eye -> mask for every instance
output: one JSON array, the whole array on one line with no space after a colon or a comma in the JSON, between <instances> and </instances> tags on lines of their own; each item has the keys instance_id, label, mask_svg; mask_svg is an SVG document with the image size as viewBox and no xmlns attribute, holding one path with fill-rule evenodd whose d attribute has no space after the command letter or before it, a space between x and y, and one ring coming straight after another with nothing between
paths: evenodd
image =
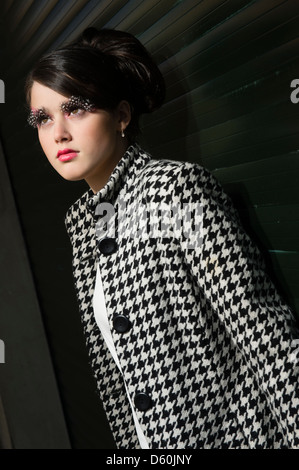
<instances>
[{"instance_id":1,"label":"eye","mask_svg":"<svg viewBox=\"0 0 299 470\"><path fill-rule=\"evenodd\" d=\"M74 109L69 111L69 114L72 115L76 115L81 114L84 110L80 108L76 108Z\"/></svg>"},{"instance_id":2,"label":"eye","mask_svg":"<svg viewBox=\"0 0 299 470\"><path fill-rule=\"evenodd\" d=\"M51 119L49 115L48 115L42 110L32 110L27 120L28 124L35 128L40 128L41 126L45 126L49 121Z\"/></svg>"},{"instance_id":3,"label":"eye","mask_svg":"<svg viewBox=\"0 0 299 470\"><path fill-rule=\"evenodd\" d=\"M85 110L78 106L73 106L67 105L69 106L64 106L64 108L62 110L63 114L67 117L73 117L78 116L84 114Z\"/></svg>"},{"instance_id":4,"label":"eye","mask_svg":"<svg viewBox=\"0 0 299 470\"><path fill-rule=\"evenodd\" d=\"M51 120L51 117L43 112L36 116L36 125L38 128L46 126Z\"/></svg>"},{"instance_id":5,"label":"eye","mask_svg":"<svg viewBox=\"0 0 299 470\"><path fill-rule=\"evenodd\" d=\"M37 125L39 126L43 126L47 124L48 122L49 120L50 122L50 117L48 116L44 116L37 120Z\"/></svg>"},{"instance_id":6,"label":"eye","mask_svg":"<svg viewBox=\"0 0 299 470\"><path fill-rule=\"evenodd\" d=\"M90 112L94 111L95 107L89 100L81 97L72 96L68 101L61 104L60 108L62 112L63 113L69 116L75 116L83 114L86 112Z\"/></svg>"}]
</instances>

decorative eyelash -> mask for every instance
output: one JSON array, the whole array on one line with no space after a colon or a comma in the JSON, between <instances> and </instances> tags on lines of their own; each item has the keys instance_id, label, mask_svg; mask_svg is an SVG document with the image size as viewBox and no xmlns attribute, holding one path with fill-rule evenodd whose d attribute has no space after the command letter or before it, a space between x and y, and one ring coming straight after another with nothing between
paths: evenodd
<instances>
[{"instance_id":1,"label":"decorative eyelash","mask_svg":"<svg viewBox=\"0 0 299 470\"><path fill-rule=\"evenodd\" d=\"M67 102L61 104L60 108L61 112L66 113L70 112L78 108L88 112L95 110L95 105L87 98L72 96ZM42 108L37 110L33 109L30 113L27 120L28 124L36 129L40 125L42 120L49 117Z\"/></svg>"},{"instance_id":2,"label":"decorative eyelash","mask_svg":"<svg viewBox=\"0 0 299 470\"><path fill-rule=\"evenodd\" d=\"M37 128L40 123L41 123L42 119L48 118L48 115L41 109L37 109L39 110L31 110L31 111L28 117L27 121L29 125L35 128Z\"/></svg>"},{"instance_id":3,"label":"decorative eyelash","mask_svg":"<svg viewBox=\"0 0 299 470\"><path fill-rule=\"evenodd\" d=\"M60 108L62 112L69 112L73 110L78 108L89 112L93 111L95 109L95 105L87 98L72 96L71 96L69 100L65 103L62 104Z\"/></svg>"}]
</instances>

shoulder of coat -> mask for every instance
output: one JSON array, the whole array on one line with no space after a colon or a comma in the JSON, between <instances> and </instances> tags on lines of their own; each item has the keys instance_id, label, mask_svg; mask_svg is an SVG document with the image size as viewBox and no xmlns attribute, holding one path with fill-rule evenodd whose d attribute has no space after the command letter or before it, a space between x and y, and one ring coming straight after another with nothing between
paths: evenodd
<instances>
[{"instance_id":1,"label":"shoulder of coat","mask_svg":"<svg viewBox=\"0 0 299 470\"><path fill-rule=\"evenodd\" d=\"M203 178L205 179L211 175L210 171L195 162L182 161L169 159L155 159L151 158L146 164L143 168L142 173L144 177L148 178L152 177L173 179L174 178L183 179L194 178Z\"/></svg>"}]
</instances>

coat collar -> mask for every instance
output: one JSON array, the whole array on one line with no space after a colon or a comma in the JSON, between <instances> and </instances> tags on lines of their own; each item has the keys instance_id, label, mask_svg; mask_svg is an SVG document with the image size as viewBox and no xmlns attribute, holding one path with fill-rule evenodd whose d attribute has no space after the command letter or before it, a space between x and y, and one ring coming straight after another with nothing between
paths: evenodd
<instances>
[{"instance_id":1,"label":"coat collar","mask_svg":"<svg viewBox=\"0 0 299 470\"><path fill-rule=\"evenodd\" d=\"M151 158L148 154L142 151L137 143L130 146L125 153L114 169L104 187L100 191L94 194L90 188L86 194L86 203L88 208L91 213L94 213L96 206L102 202L115 202L120 191L126 183L132 179L133 180L136 175L146 164Z\"/></svg>"}]
</instances>

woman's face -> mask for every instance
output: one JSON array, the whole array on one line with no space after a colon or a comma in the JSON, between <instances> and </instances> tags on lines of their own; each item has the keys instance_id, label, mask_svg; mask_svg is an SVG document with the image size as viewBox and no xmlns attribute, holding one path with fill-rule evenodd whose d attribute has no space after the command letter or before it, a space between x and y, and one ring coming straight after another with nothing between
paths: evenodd
<instances>
[{"instance_id":1,"label":"woman's face","mask_svg":"<svg viewBox=\"0 0 299 470\"><path fill-rule=\"evenodd\" d=\"M35 81L31 91L31 107L33 116L40 116L37 125L39 141L45 154L53 168L64 178L71 181L85 179L95 193L104 186L114 168L128 147L127 139L121 137L121 131L125 129L130 120L129 104L125 102L121 102L118 108L113 112L98 109L91 111L85 111L84 106L76 108L68 106L70 99Z\"/></svg>"}]
</instances>

